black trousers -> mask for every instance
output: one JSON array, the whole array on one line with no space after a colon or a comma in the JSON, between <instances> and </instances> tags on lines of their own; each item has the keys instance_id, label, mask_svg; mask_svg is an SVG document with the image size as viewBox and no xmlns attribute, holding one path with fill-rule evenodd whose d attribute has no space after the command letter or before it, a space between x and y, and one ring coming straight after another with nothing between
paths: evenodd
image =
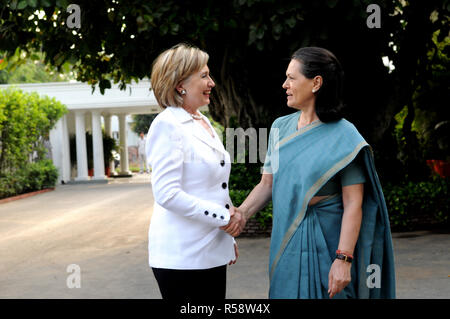
<instances>
[{"instance_id":1,"label":"black trousers","mask_svg":"<svg viewBox=\"0 0 450 319\"><path fill-rule=\"evenodd\" d=\"M157 281L163 299L168 300L223 300L226 296L226 275L227 265L223 265L215 268L196 270L180 270L156 268L152 268L154 274Z\"/></svg>"}]
</instances>

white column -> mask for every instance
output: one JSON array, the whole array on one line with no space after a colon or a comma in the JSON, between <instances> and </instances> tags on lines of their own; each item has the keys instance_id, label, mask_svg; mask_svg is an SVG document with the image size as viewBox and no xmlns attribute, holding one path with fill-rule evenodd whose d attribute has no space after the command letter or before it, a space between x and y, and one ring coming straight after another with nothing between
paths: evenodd
<instances>
[{"instance_id":1,"label":"white column","mask_svg":"<svg viewBox=\"0 0 450 319\"><path fill-rule=\"evenodd\" d=\"M93 155L94 173L93 180L102 180L106 179L104 165L103 141L101 125L101 120L100 116L101 116L99 111L92 111L92 127L93 149Z\"/></svg>"},{"instance_id":2,"label":"white column","mask_svg":"<svg viewBox=\"0 0 450 319\"><path fill-rule=\"evenodd\" d=\"M87 155L86 141L85 120L85 116L84 112L79 111L75 113L76 137L76 141L77 163L77 177L74 179L77 181L84 181L89 180L88 172Z\"/></svg>"},{"instance_id":3,"label":"white column","mask_svg":"<svg viewBox=\"0 0 450 319\"><path fill-rule=\"evenodd\" d=\"M71 173L70 150L70 140L68 130L68 119L67 115L64 115L62 119L63 120L62 125L62 160L63 166L62 164L63 169L62 173L61 180L65 182L69 182L70 181Z\"/></svg>"},{"instance_id":4,"label":"white column","mask_svg":"<svg viewBox=\"0 0 450 319\"><path fill-rule=\"evenodd\" d=\"M126 121L126 114L120 114L119 116L118 114L119 122L119 129L120 151L120 175L129 175L132 173L129 171L128 154L128 150L127 139L126 132L127 134Z\"/></svg>"},{"instance_id":5,"label":"white column","mask_svg":"<svg viewBox=\"0 0 450 319\"><path fill-rule=\"evenodd\" d=\"M105 132L106 135L111 137L112 133L111 122L111 115L109 114L104 114L103 117L104 118Z\"/></svg>"},{"instance_id":6,"label":"white column","mask_svg":"<svg viewBox=\"0 0 450 319\"><path fill-rule=\"evenodd\" d=\"M104 116L105 130L105 134L110 137L112 138L112 134L111 119L111 115L109 114L105 115ZM117 175L117 174L114 169L115 167L114 160L111 160L109 164L111 177L113 175Z\"/></svg>"},{"instance_id":7,"label":"white column","mask_svg":"<svg viewBox=\"0 0 450 319\"><path fill-rule=\"evenodd\" d=\"M49 134L49 138L51 146L51 155L51 159L54 165L58 170L58 176L57 183L60 183L63 179L64 166L63 157L63 128L64 116L57 121L53 129L50 130Z\"/></svg>"}]
</instances>

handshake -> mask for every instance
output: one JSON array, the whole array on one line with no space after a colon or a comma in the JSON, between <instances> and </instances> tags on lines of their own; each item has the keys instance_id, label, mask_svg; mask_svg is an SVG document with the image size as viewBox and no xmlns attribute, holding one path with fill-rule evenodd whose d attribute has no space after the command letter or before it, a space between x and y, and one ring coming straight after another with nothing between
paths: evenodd
<instances>
[{"instance_id":1,"label":"handshake","mask_svg":"<svg viewBox=\"0 0 450 319\"><path fill-rule=\"evenodd\" d=\"M243 212L237 208L233 206L231 206L230 211L230 220L228 224L228 225L219 228L223 230L232 236L235 237L239 236L239 235L244 229L247 221Z\"/></svg>"}]
</instances>

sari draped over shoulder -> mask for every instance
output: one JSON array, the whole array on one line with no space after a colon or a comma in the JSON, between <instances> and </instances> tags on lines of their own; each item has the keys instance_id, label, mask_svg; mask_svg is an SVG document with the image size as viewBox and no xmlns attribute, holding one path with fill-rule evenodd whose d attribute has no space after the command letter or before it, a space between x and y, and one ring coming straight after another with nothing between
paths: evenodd
<instances>
[{"instance_id":1,"label":"sari draped over shoulder","mask_svg":"<svg viewBox=\"0 0 450 319\"><path fill-rule=\"evenodd\" d=\"M325 183L354 160L359 154L366 176L366 182L364 186L363 215L359 237L354 251L350 284L333 298L395 298L395 278L393 249L387 210L383 194L375 167L371 148L353 125L346 119L331 123L316 122L284 137L274 143L271 156L277 155L278 168L273 171L272 199L273 203L273 222L269 264L270 286L269 297L286 299L297 298L328 298L328 276L339 241L343 211L342 194L337 194L309 207L309 202Z\"/></svg>"}]
</instances>

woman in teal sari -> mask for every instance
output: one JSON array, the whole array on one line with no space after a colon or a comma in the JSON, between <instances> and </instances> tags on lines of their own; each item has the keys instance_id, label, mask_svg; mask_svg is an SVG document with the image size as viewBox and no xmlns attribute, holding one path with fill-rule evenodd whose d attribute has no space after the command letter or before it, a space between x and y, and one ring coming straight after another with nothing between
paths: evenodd
<instances>
[{"instance_id":1,"label":"woman in teal sari","mask_svg":"<svg viewBox=\"0 0 450 319\"><path fill-rule=\"evenodd\" d=\"M298 112L276 119L272 125L269 137L269 144L262 179L236 211L229 225L222 228L234 236L238 235L249 218L273 199L273 220L269 266L270 286L269 297L286 299L297 298L395 298L395 277L393 251L388 215L384 198L373 160L372 149L351 123L341 117L343 72L340 64L332 53L322 48L309 47L300 49L294 53L286 72L286 80L283 85L287 95L287 105Z\"/></svg>"}]
</instances>

